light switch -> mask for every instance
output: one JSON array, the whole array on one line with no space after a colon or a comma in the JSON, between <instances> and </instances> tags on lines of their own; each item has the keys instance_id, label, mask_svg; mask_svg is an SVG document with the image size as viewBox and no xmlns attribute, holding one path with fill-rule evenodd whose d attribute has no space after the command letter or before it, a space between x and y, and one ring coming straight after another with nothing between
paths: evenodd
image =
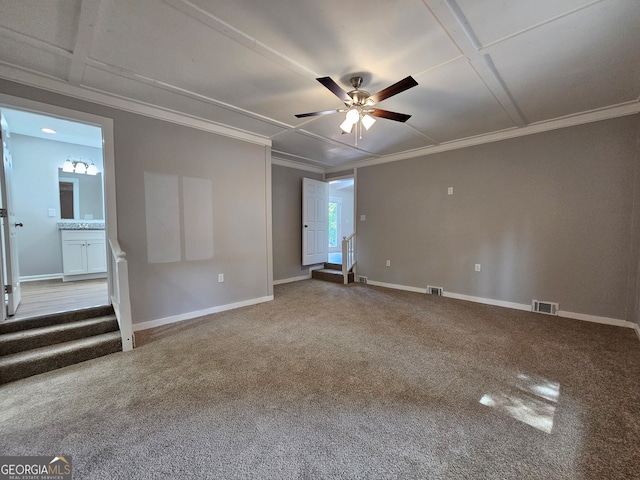
<instances>
[{"instance_id":1,"label":"light switch","mask_svg":"<svg viewBox=\"0 0 640 480\"><path fill-rule=\"evenodd\" d=\"M221 273L219 274L218 275L218 282L220 283L224 282L224 275L225 274Z\"/></svg>"},{"instance_id":2,"label":"light switch","mask_svg":"<svg viewBox=\"0 0 640 480\"><path fill-rule=\"evenodd\" d=\"M360 214L360 221L366 221L366 215L362 214L361 216Z\"/></svg>"},{"instance_id":3,"label":"light switch","mask_svg":"<svg viewBox=\"0 0 640 480\"><path fill-rule=\"evenodd\" d=\"M51 217L55 217L56 215L56 210L52 208L48 209L48 216Z\"/></svg>"}]
</instances>

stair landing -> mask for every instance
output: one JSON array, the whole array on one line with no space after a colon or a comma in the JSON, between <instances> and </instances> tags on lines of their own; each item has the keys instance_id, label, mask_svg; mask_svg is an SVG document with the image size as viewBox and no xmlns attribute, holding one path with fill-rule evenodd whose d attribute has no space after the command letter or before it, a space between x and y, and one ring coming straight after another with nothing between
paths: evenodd
<instances>
[{"instance_id":1,"label":"stair landing","mask_svg":"<svg viewBox=\"0 0 640 480\"><path fill-rule=\"evenodd\" d=\"M318 269L312 271L312 278L331 282L343 284L344 282L344 278L342 272L342 265L326 262L324 264L324 268ZM353 271L348 272L348 283L353 283L355 277Z\"/></svg>"}]
</instances>

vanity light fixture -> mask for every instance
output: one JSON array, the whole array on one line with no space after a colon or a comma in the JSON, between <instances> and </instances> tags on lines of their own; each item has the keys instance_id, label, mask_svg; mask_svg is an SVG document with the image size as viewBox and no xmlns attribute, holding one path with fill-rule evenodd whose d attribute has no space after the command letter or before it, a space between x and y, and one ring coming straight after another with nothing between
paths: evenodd
<instances>
[{"instance_id":1,"label":"vanity light fixture","mask_svg":"<svg viewBox=\"0 0 640 480\"><path fill-rule=\"evenodd\" d=\"M98 169L96 165L92 161L90 164L82 160L73 160L69 157L64 163L62 168L63 172L93 175L97 175Z\"/></svg>"}]
</instances>

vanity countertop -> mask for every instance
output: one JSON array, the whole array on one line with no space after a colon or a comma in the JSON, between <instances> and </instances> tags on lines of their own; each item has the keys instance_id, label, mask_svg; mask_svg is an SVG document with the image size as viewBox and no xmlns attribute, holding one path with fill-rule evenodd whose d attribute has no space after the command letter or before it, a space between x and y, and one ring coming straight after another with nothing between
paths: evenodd
<instances>
[{"instance_id":1,"label":"vanity countertop","mask_svg":"<svg viewBox=\"0 0 640 480\"><path fill-rule=\"evenodd\" d=\"M105 223L91 222L58 222L58 229L61 230L105 230Z\"/></svg>"}]
</instances>

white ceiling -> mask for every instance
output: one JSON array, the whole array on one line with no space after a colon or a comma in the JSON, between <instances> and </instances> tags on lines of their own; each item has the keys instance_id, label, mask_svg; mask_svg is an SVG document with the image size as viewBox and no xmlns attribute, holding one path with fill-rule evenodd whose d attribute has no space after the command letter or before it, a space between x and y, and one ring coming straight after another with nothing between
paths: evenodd
<instances>
[{"instance_id":1,"label":"white ceiling","mask_svg":"<svg viewBox=\"0 0 640 480\"><path fill-rule=\"evenodd\" d=\"M2 108L2 114L7 121L8 126L11 133L19 134L48 140L87 146L97 148L102 148L102 132L100 127L49 116L42 115L26 111ZM43 128L52 129L56 133L47 133L42 131Z\"/></svg>"},{"instance_id":2,"label":"white ceiling","mask_svg":"<svg viewBox=\"0 0 640 480\"><path fill-rule=\"evenodd\" d=\"M368 0L360 3L331 0L0 0L0 76L12 79L42 79L43 84L63 92L106 93L116 100L127 99L270 138L274 157L335 170L355 162L396 158L599 119L640 112L640 0ZM296 119L297 113L341 108L342 102L314 79L328 75L349 91L349 78L357 73L364 77L364 90L374 93L411 74L420 85L381 102L379 108L413 115L405 125L380 118L355 147L354 136L340 134L341 114Z\"/></svg>"}]
</instances>

